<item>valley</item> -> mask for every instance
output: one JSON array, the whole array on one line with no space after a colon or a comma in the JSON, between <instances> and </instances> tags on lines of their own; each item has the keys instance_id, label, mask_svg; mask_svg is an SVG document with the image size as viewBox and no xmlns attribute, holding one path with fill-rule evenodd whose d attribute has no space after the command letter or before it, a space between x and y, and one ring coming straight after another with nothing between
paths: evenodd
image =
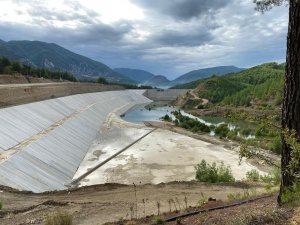
<instances>
[{"instance_id":1,"label":"valley","mask_svg":"<svg viewBox=\"0 0 300 225\"><path fill-rule=\"evenodd\" d=\"M246 1L228 0L168 0L158 1L136 0L112 0L108 1L60 0L51 1L39 0L1 0L0 5L0 162L0 224L7 225L300 225L300 219L300 44L300 0L250 0Z\"/></svg>"},{"instance_id":2,"label":"valley","mask_svg":"<svg viewBox=\"0 0 300 225\"><path fill-rule=\"evenodd\" d=\"M173 209L187 207L187 198L191 208L198 208L201 200L205 201L210 195L222 202L237 200L265 193L272 193L278 189L278 179L274 167L263 160L252 158L241 159L241 146L253 149L276 164L281 160L278 154L281 150L279 132L268 124L276 123L280 117L284 64L268 63L245 69L230 66L209 68L193 71L170 81L163 76L154 74L141 70L122 68L114 69L123 79L117 80L97 75L98 82L58 70L39 68L18 63L1 58L2 64L1 71L7 71L8 75L0 75L1 108L2 118L7 121L1 130L2 134L0 165L1 202L6 208L0 212L0 219L7 224L43 224L50 212L61 210L69 213L78 225L88 225L92 221L99 220L98 225L121 220L137 219L147 216L151 219L144 224L152 223L156 218L155 214L165 213L168 218L172 198L175 203ZM206 183L209 176L199 177L203 166L207 169L212 168L227 179L213 184ZM259 179L251 183L251 176L257 172ZM33 199L25 203L21 203L27 194ZM14 197L16 204L10 202Z\"/></svg>"}]
</instances>

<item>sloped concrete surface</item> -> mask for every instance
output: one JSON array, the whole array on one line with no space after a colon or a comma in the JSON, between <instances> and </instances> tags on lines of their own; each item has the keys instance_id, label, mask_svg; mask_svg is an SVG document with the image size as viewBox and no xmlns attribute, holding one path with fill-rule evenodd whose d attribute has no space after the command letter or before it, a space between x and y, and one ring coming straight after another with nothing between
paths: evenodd
<instances>
[{"instance_id":1,"label":"sloped concrete surface","mask_svg":"<svg viewBox=\"0 0 300 225\"><path fill-rule=\"evenodd\" d=\"M125 90L127 91L113 91L85 94L75 95L6 108L0 110L0 184L22 190L29 190L35 192L40 192L65 189L71 181L79 166L93 142L96 138L100 130L105 128L105 122L109 114L114 111L118 116L138 104L146 104L152 102L142 95L143 91Z\"/></svg>"}]
</instances>

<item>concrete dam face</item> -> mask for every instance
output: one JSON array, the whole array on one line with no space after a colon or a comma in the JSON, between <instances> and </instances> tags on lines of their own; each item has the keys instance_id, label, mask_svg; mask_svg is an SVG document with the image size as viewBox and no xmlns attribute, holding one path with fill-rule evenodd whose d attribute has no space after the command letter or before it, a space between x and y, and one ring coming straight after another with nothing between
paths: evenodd
<instances>
[{"instance_id":1,"label":"concrete dam face","mask_svg":"<svg viewBox=\"0 0 300 225\"><path fill-rule=\"evenodd\" d=\"M126 90L122 91L112 91L84 94L75 95L54 99L6 108L0 109L0 184L21 190L27 190L35 192L40 192L65 189L72 181L73 177L95 138L99 132L105 125L105 121L109 114L113 112L120 115L127 111L134 106L140 104L147 104L152 101L142 95L144 91L132 90Z\"/></svg>"}]
</instances>

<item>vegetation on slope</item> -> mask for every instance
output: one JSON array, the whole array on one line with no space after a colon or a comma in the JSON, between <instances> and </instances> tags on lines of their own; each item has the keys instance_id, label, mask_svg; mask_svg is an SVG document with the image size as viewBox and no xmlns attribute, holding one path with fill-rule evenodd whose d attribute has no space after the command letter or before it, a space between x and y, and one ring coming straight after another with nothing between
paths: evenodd
<instances>
[{"instance_id":1,"label":"vegetation on slope","mask_svg":"<svg viewBox=\"0 0 300 225\"><path fill-rule=\"evenodd\" d=\"M280 132L279 130L269 126L267 123L259 122L261 123L251 123L251 127L246 127L242 128L228 123L221 123L217 125L212 125L208 126L200 121L197 117L190 117L182 114L180 110L178 111L173 111L171 112L174 117L174 119L167 114L160 119L165 120L163 121L172 122L176 126L183 128L192 132L200 134L207 133L214 133L217 137L229 139L245 145L253 146L272 151L273 153L280 154L281 152L281 143Z\"/></svg>"},{"instance_id":2,"label":"vegetation on slope","mask_svg":"<svg viewBox=\"0 0 300 225\"><path fill-rule=\"evenodd\" d=\"M282 97L283 78L284 72L284 66L276 63L268 63L248 69L238 73L230 74L226 76L220 77L213 77L201 82L196 89L199 96L205 98L209 99L213 103L221 103L224 99L224 104L228 105L243 106L249 106L253 103L260 101L264 101L275 100L277 104L280 104Z\"/></svg>"},{"instance_id":3,"label":"vegetation on slope","mask_svg":"<svg viewBox=\"0 0 300 225\"><path fill-rule=\"evenodd\" d=\"M204 160L202 160L201 163L197 164L195 167L196 172L196 176L195 177L197 181L202 182L215 183L230 182L234 182L235 178L233 177L231 168L229 166L225 166L223 160L218 166L215 162L211 164L208 163Z\"/></svg>"},{"instance_id":4,"label":"vegetation on slope","mask_svg":"<svg viewBox=\"0 0 300 225\"><path fill-rule=\"evenodd\" d=\"M71 74L69 72L56 70L55 71L43 68L32 67L24 64L20 64L20 63L15 61L11 62L11 61L4 57L0 57L0 74L16 74L14 73L30 76L37 77L41 77L49 79L60 79L72 81L76 81L76 78Z\"/></svg>"},{"instance_id":5,"label":"vegetation on slope","mask_svg":"<svg viewBox=\"0 0 300 225\"><path fill-rule=\"evenodd\" d=\"M240 91L246 87L247 87L247 85L241 82L237 82L233 79L226 77L219 77L213 76L212 78L206 79L197 87L196 91L199 97L207 99L209 99L210 102L215 103L219 102L223 100L225 96L229 96L234 94Z\"/></svg>"},{"instance_id":6,"label":"vegetation on slope","mask_svg":"<svg viewBox=\"0 0 300 225\"><path fill-rule=\"evenodd\" d=\"M174 84L185 84L185 83L194 81L199 79L206 78L215 74L216 75L222 75L234 72L238 72L243 70L242 68L238 68L234 66L221 66L217 67L207 68L191 71L189 72L180 76L171 82Z\"/></svg>"},{"instance_id":7,"label":"vegetation on slope","mask_svg":"<svg viewBox=\"0 0 300 225\"><path fill-rule=\"evenodd\" d=\"M242 106L250 106L252 102L253 104L255 101L258 105L261 101L262 102L261 106L263 107L267 107L278 106L280 105L282 101L283 95L282 89L283 89L284 80L283 75L282 77L276 78L271 78L263 83L256 85L252 85L232 95L228 96L225 97L222 102L223 105Z\"/></svg>"},{"instance_id":8,"label":"vegetation on slope","mask_svg":"<svg viewBox=\"0 0 300 225\"><path fill-rule=\"evenodd\" d=\"M284 65L275 63L267 63L236 73L231 73L220 77L214 76L193 82L180 86L182 88L189 88L193 87L195 88L193 92L197 94L200 98L208 99L212 104L222 106L246 106L244 107L254 106L259 109L273 109L281 104L283 95L282 90L283 89ZM189 107L187 103L190 101L185 101L185 105L181 105L188 109Z\"/></svg>"}]
</instances>

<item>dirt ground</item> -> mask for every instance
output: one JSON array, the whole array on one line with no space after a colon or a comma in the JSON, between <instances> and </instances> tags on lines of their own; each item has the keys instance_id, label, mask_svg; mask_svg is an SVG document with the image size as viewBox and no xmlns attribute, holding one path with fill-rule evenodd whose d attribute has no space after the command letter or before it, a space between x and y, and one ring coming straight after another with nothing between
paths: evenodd
<instances>
[{"instance_id":1,"label":"dirt ground","mask_svg":"<svg viewBox=\"0 0 300 225\"><path fill-rule=\"evenodd\" d=\"M60 210L66 211L71 214L75 225L92 225L103 224L107 222L117 221L121 219L130 219L133 206L137 203L137 214L139 218L157 214L157 202L159 202L161 213L170 211L168 202L172 199L176 204L171 205L171 210L175 210L175 205L178 211L182 209L186 206L184 199L186 198L187 206L197 206L200 200L211 196L219 200L227 201L227 195L235 193L243 193L247 190L254 193L265 189L261 186L251 186L240 183L229 185L218 185L204 184L193 182L174 182L168 184L131 186L116 184L106 184L81 188L71 191L65 191L37 194L22 192L12 192L4 188L0 188L0 198L3 203L3 208L0 212L0 224L7 225L43 224L48 215L50 215Z\"/></svg>"},{"instance_id":2,"label":"dirt ground","mask_svg":"<svg viewBox=\"0 0 300 225\"><path fill-rule=\"evenodd\" d=\"M129 221L124 221L123 225L146 225L155 224L178 225L176 224L185 225L259 225L296 225L300 224L299 215L299 209L293 208L278 207L276 199L277 199L277 193L270 196L259 200L228 208L218 210L203 212L193 216L183 218L170 222L160 222L166 219L189 212L194 212L201 209L207 209L236 203L242 200L235 200L229 203L226 203L221 201L209 202L199 208L191 208L178 213L168 213L160 216L156 216ZM106 225L116 225L121 223L110 223Z\"/></svg>"},{"instance_id":3,"label":"dirt ground","mask_svg":"<svg viewBox=\"0 0 300 225\"><path fill-rule=\"evenodd\" d=\"M60 80L53 80L41 78L33 77L27 77L20 75L14 75L0 74L0 84L20 84L37 83L48 83L57 82Z\"/></svg>"},{"instance_id":4,"label":"dirt ground","mask_svg":"<svg viewBox=\"0 0 300 225\"><path fill-rule=\"evenodd\" d=\"M9 78L5 75L0 75L0 108L18 105L33 102L45 100L60 97L77 94L89 93L96 92L116 90L121 90L124 88L117 85L105 85L89 83L71 82L53 82L52 80L48 80L39 78L31 78L30 83L28 83L26 77L12 76Z\"/></svg>"}]
</instances>

